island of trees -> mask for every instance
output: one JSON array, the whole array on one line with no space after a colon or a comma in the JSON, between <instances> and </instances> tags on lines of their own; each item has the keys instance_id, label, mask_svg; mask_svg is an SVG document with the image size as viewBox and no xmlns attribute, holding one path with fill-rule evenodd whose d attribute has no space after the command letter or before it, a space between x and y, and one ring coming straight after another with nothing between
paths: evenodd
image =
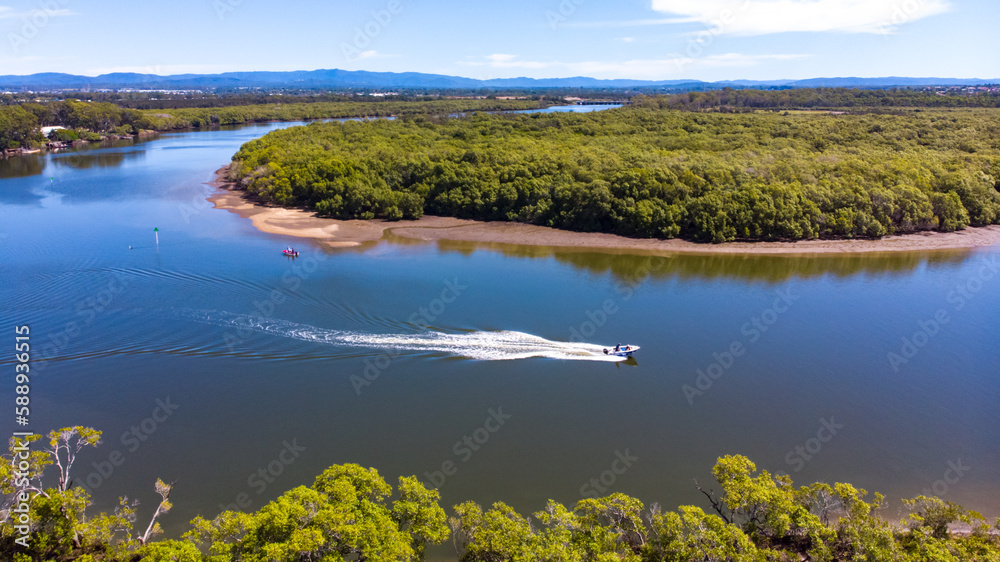
<instances>
[{"instance_id":1,"label":"island of trees","mask_svg":"<svg viewBox=\"0 0 1000 562\"><path fill-rule=\"evenodd\" d=\"M412 219L428 214L493 221L515 221L577 231L613 233L631 237L688 239L709 242L867 237L931 230L946 231L1000 223L1000 112L990 109L910 109L891 112L756 111L746 108L750 93L731 94L741 105L705 109L698 99L722 97L723 92L633 99L630 107L590 113L477 114L458 117L411 116L391 121L324 123L276 131L242 146L228 173L237 186L261 201L286 206L306 206L321 215L344 219Z\"/></svg>"},{"instance_id":2,"label":"island of trees","mask_svg":"<svg viewBox=\"0 0 1000 562\"><path fill-rule=\"evenodd\" d=\"M280 103L280 96L116 101L155 109L134 109L106 101L63 100L0 105L0 149L138 135L142 132L200 128L274 120L304 120L395 116L394 120L318 124L278 131L245 145L234 158L229 177L252 196L267 203L306 207L331 218L415 219L425 213L483 220L514 221L566 229L647 238L679 238L708 242L874 237L931 230L948 231L1000 223L1000 96L993 94L958 95L906 90L799 89L773 91L725 89L654 97L635 96L628 107L586 114L489 114L495 112L544 107L551 99L402 98L379 101L320 101ZM41 126L63 126L44 139L38 130ZM252 105L227 105L257 100Z\"/></svg>"},{"instance_id":3,"label":"island of trees","mask_svg":"<svg viewBox=\"0 0 1000 562\"><path fill-rule=\"evenodd\" d=\"M743 562L788 561L955 562L1000 560L1000 519L990 523L982 515L940 498L921 496L903 502L910 514L895 523L880 516L885 498L844 483L795 486L790 478L761 471L745 456L723 456L711 470L719 491L702 489L706 506L682 506L672 512L620 493L580 500L571 508L551 500L528 517L500 501L486 508L470 501L454 506L450 517L439 504L440 494L413 477L400 477L395 489L374 469L352 464L330 466L309 485L288 490L256 512L226 511L211 519L196 517L180 539L161 540L158 519L169 516L172 484L156 481L158 501L147 526L137 522L137 502L122 497L113 513L87 513L91 500L87 491L73 485L71 469L77 453L84 447L100 445L101 432L80 426L53 431L44 440L36 435L26 460L13 442L0 467L0 558L14 562L140 562L292 562L351 561L392 562L422 560L428 545L450 542L461 562L626 562L720 561ZM55 472L56 486L44 484Z\"/></svg>"}]
</instances>

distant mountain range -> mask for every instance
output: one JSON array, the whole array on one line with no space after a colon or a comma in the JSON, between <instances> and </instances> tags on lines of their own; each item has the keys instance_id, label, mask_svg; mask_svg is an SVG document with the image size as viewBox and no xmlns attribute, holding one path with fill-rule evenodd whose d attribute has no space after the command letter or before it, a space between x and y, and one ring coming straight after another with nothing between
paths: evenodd
<instances>
[{"instance_id":1,"label":"distant mountain range","mask_svg":"<svg viewBox=\"0 0 1000 562\"><path fill-rule=\"evenodd\" d=\"M218 74L185 74L165 76L134 73L113 73L92 77L58 73L41 73L24 76L0 76L0 90L69 90L102 89L231 90L245 88L284 89L531 89L556 88L613 89L659 89L682 90L759 87L768 88L780 87L801 88L828 87L873 88L931 86L961 86L1000 83L1000 79L970 79L891 77L875 78L816 78L804 80L782 80L764 81L742 80L711 82L692 80L649 81L620 79L606 80L584 77L542 79L520 78L482 80L453 76L410 72L404 73L333 70L322 70L282 72L230 72Z\"/></svg>"}]
</instances>

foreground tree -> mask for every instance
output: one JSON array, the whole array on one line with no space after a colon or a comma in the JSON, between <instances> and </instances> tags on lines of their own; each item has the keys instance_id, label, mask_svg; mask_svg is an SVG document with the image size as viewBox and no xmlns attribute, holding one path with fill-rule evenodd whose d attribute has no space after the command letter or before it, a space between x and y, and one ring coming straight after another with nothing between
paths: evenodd
<instances>
[{"instance_id":1,"label":"foreground tree","mask_svg":"<svg viewBox=\"0 0 1000 562\"><path fill-rule=\"evenodd\" d=\"M439 495L436 490L429 490L412 477L400 479L400 498L391 504L387 499L393 490L374 469L366 469L358 465L334 465L319 476L311 487L298 487L283 494L254 514L226 511L211 521L198 518L193 521L194 530L185 536L190 540L205 545L209 553L206 559L212 561L237 560L251 562L314 560L342 560L395 561L420 559L426 543L440 543L448 536L444 513L438 504Z\"/></svg>"},{"instance_id":2,"label":"foreground tree","mask_svg":"<svg viewBox=\"0 0 1000 562\"><path fill-rule=\"evenodd\" d=\"M0 516L0 559L21 562L61 559L72 560L95 556L105 560L128 560L144 544L161 532L157 519L170 510L169 497L171 486L158 479L155 488L162 498L144 533L138 535L134 529L138 502L122 497L113 512L90 516L85 512L91 504L90 494L82 488L74 487L71 471L78 453L85 447L97 447L101 442L101 432L90 427L77 426L51 431L48 435L48 448L33 450L24 459L23 446L43 440L39 434L22 440L10 439L9 455L4 455L0 467L0 493L4 494ZM23 492L30 496L27 506L27 532L25 537L13 524L22 503L19 498ZM53 487L45 487L44 480L46 468L57 467L57 484Z\"/></svg>"},{"instance_id":3,"label":"foreground tree","mask_svg":"<svg viewBox=\"0 0 1000 562\"><path fill-rule=\"evenodd\" d=\"M761 559L762 554L745 533L738 527L726 522L719 516L707 514L699 508L692 506L681 506L678 512L668 512L664 513L654 510L650 517L652 535L646 553L646 560L678 561L699 560L723 560L735 562L755 562Z\"/></svg>"},{"instance_id":4,"label":"foreground tree","mask_svg":"<svg viewBox=\"0 0 1000 562\"><path fill-rule=\"evenodd\" d=\"M401 477L395 491L374 469L352 464L330 466L311 485L291 489L252 514L227 510L209 521L198 516L180 540L155 541L160 529L157 519L169 511L173 484L155 483L160 501L143 533L136 530L136 502L122 497L113 512L87 516L90 498L86 491L72 486L70 473L75 455L82 447L100 443L100 431L81 427L53 431L49 436L50 448L21 457L14 443L0 470L0 489L5 496L31 489L29 544L14 543L11 498L6 497L0 534L0 560L18 562L319 562L394 562L422 560L427 545L447 541L450 525L457 556L463 562L758 562L795 560L893 562L1000 562L1000 518L991 526L982 515L941 499L921 496L904 502L912 513L897 527L879 515L884 498L842 483L793 487L790 478L761 471L745 456L720 457L712 471L721 492L702 489L714 514L693 505L664 512L655 504L647 509L638 499L620 493L581 500L571 509L551 499L544 509L526 518L501 501L485 510L473 501L457 505L449 521L439 504L440 495L412 477ZM59 486L45 488L42 483L46 466L58 466ZM957 523L966 526L962 533L952 532Z\"/></svg>"}]
</instances>

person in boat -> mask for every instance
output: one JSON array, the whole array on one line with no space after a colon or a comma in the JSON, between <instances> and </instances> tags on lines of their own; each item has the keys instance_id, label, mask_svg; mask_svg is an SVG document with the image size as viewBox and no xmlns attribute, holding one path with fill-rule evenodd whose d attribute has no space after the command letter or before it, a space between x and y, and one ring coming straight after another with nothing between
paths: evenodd
<instances>
[{"instance_id":1,"label":"person in boat","mask_svg":"<svg viewBox=\"0 0 1000 562\"><path fill-rule=\"evenodd\" d=\"M621 349L621 345L619 344L621 343L617 344L614 351L617 352L619 352Z\"/></svg>"}]
</instances>

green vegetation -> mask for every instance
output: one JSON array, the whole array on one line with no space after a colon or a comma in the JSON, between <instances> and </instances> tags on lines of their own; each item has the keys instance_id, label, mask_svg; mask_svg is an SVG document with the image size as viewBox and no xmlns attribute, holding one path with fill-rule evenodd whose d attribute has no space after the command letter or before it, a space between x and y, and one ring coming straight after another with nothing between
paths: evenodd
<instances>
[{"instance_id":1,"label":"green vegetation","mask_svg":"<svg viewBox=\"0 0 1000 562\"><path fill-rule=\"evenodd\" d=\"M36 140L38 124L37 118L29 112L19 106L0 106L0 151L7 149L13 149L30 145L31 140Z\"/></svg>"},{"instance_id":2,"label":"green vegetation","mask_svg":"<svg viewBox=\"0 0 1000 562\"><path fill-rule=\"evenodd\" d=\"M274 132L244 145L234 158L229 177L258 199L288 206L309 206L320 214L340 218L413 219L425 213L483 220L516 221L579 231L609 232L633 237L680 238L711 242L881 236L925 230L950 231L1000 222L1000 112L992 110L918 110L896 115L862 115L684 112L669 109L672 97L636 99L634 106L585 114L481 114L451 119L420 116L392 121L313 124Z\"/></svg>"},{"instance_id":3,"label":"green vegetation","mask_svg":"<svg viewBox=\"0 0 1000 562\"><path fill-rule=\"evenodd\" d=\"M717 561L753 562L796 560L935 561L1000 561L1000 518L991 526L982 515L936 498L922 496L903 502L911 513L897 524L878 515L884 498L843 483L795 487L789 477L770 475L742 456L722 456L712 471L722 494L703 491L714 514L692 505L667 512L619 492L603 498L581 500L571 509L551 499L542 510L526 518L500 501L485 509L470 501L456 506L450 519L439 505L439 492L427 488L414 477L400 477L395 492L375 470L351 464L330 466L312 484L291 489L254 513L227 511L210 520L194 518L191 529L178 540L153 540L161 532L156 520L169 512L172 485L158 480L155 488L161 500L143 534L136 531L136 503L122 497L114 513L88 516L89 494L71 485L70 470L77 453L84 447L99 445L101 432L80 426L50 432L47 448L29 453L26 485L12 469L17 454L14 443L0 466L0 490L5 500L0 509L0 556L13 562L70 561L83 562L150 562L394 561L421 560L428 544L442 544L450 537L462 562ZM22 489L31 493L24 535L15 526L24 510L15 497ZM58 486L43 488L42 477L50 466L58 469ZM950 529L958 523L966 530L958 534Z\"/></svg>"},{"instance_id":4,"label":"green vegetation","mask_svg":"<svg viewBox=\"0 0 1000 562\"><path fill-rule=\"evenodd\" d=\"M894 108L953 108L966 107L995 108L1000 107L1000 95L992 93L963 94L965 93L900 89L859 89L837 88L762 90L724 88L720 90L673 95L662 98L664 105L669 108L693 111L708 109L737 110L772 109L842 108L860 108L867 111Z\"/></svg>"},{"instance_id":5,"label":"green vegetation","mask_svg":"<svg viewBox=\"0 0 1000 562\"><path fill-rule=\"evenodd\" d=\"M48 103L49 104L25 103L21 107L33 114L36 118L39 126L62 126L68 128L98 133L103 132L111 132L120 127L126 127L129 132L145 127L146 123L142 121L142 116L137 112L119 107L110 103L91 103L74 100Z\"/></svg>"},{"instance_id":6,"label":"green vegetation","mask_svg":"<svg viewBox=\"0 0 1000 562\"><path fill-rule=\"evenodd\" d=\"M457 99L455 100L355 102L328 102L256 105L218 108L199 108L144 111L143 115L150 121L152 129L163 130L220 125L237 125L251 122L274 121L290 121L318 119L380 117L416 115L445 115L475 111L498 111L532 109L549 105L540 101L523 100Z\"/></svg>"},{"instance_id":7,"label":"green vegetation","mask_svg":"<svg viewBox=\"0 0 1000 562\"><path fill-rule=\"evenodd\" d=\"M474 111L498 111L532 109L547 106L545 102L528 100L457 99L453 100L357 102L327 102L276 104L142 111L124 108L109 102L84 102L76 100L57 101L46 103L25 103L21 105L0 106L0 149L36 146L45 141L36 129L46 126L62 126L73 132L57 133L53 140L101 140L102 134L124 136L133 135L145 130L161 131L229 125L239 125L252 122L309 120L318 119L379 117L431 114L445 115Z\"/></svg>"}]
</instances>

